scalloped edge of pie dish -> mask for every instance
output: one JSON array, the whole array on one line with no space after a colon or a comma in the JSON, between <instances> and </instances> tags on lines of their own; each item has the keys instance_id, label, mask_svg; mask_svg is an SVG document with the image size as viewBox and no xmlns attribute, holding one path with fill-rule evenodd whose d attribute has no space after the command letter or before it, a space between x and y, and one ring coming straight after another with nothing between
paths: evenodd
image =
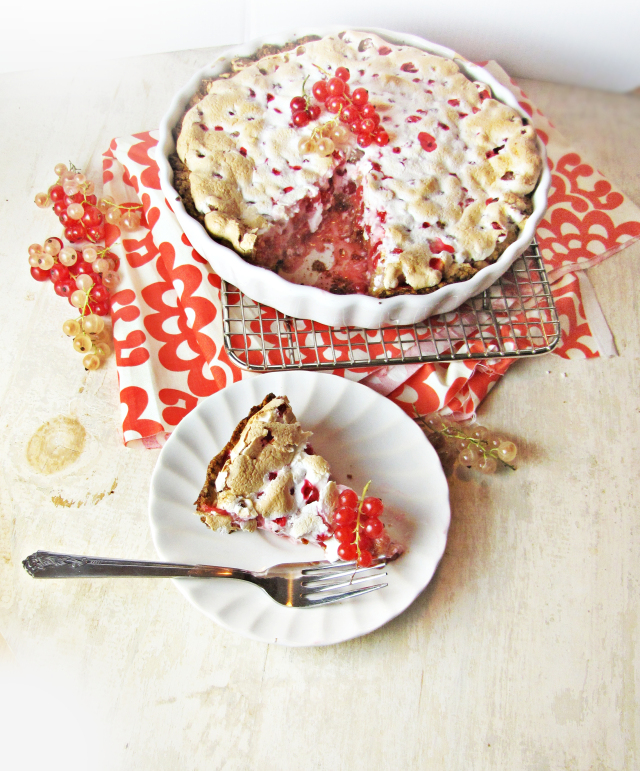
<instances>
[{"instance_id":1,"label":"scalloped edge of pie dish","mask_svg":"<svg viewBox=\"0 0 640 771\"><path fill-rule=\"evenodd\" d=\"M452 311L474 296L484 291L501 277L532 242L538 225L546 210L551 177L544 144L538 135L538 146L542 160L541 176L532 195L533 210L517 239L508 246L496 262L482 269L465 281L447 285L425 295L402 295L383 299L365 295L337 295L314 287L292 283L273 272L247 262L231 248L215 241L202 224L187 212L180 196L173 185L173 171L168 159L175 151L174 129L180 120L190 100L204 78L216 76L225 71L233 58L250 56L264 44L282 45L310 34L325 36L349 28L342 25L327 28L303 29L264 38L228 50L211 65L199 70L175 96L160 125L159 151L157 155L161 188L189 241L221 278L232 284L253 300L293 317L311 320L334 327L354 326L372 329L391 324L403 325L416 323L436 314ZM356 27L362 31L376 34L395 44L411 46L455 61L465 75L473 80L484 82L490 87L495 98L513 108L525 119L530 120L512 93L483 68L467 61L454 51L416 36L399 34L384 29Z\"/></svg>"}]
</instances>

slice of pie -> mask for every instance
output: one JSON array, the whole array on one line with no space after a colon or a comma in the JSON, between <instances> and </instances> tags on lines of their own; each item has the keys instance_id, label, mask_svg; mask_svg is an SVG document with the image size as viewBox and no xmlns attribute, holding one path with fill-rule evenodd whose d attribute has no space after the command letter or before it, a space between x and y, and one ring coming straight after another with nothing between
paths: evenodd
<instances>
[{"instance_id":1,"label":"slice of pie","mask_svg":"<svg viewBox=\"0 0 640 771\"><path fill-rule=\"evenodd\" d=\"M369 558L398 556L402 550L401 546L392 542L379 518L383 505L377 498L366 498L361 505L357 494L349 488L337 484L332 478L328 462L314 452L310 444L311 432L304 431L294 414L286 396L277 397L270 392L236 427L228 443L209 463L205 482L195 505L202 522L213 530L228 533L240 530L252 532L260 528L301 543L319 545L341 558L367 562ZM360 525L357 546L355 541L356 519Z\"/></svg>"}]
</instances>

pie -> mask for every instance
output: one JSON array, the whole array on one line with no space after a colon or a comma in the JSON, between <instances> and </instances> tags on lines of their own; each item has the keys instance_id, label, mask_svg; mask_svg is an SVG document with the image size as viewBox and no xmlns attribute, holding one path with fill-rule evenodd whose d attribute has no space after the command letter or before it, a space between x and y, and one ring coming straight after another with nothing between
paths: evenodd
<instances>
[{"instance_id":1,"label":"pie","mask_svg":"<svg viewBox=\"0 0 640 771\"><path fill-rule=\"evenodd\" d=\"M397 556L402 550L401 546L392 542L379 518L383 504L376 498L365 498L359 501L354 491L338 484L333 480L328 462L314 452L309 442L312 434L301 427L294 414L286 396L277 397L271 393L238 424L226 446L212 459L208 467L205 483L195 504L200 520L213 530L228 533L241 530L251 532L260 528L300 543L318 545L345 559L360 559L362 552L367 551L371 558ZM360 527L357 550L355 546L356 516Z\"/></svg>"},{"instance_id":2,"label":"pie","mask_svg":"<svg viewBox=\"0 0 640 771\"><path fill-rule=\"evenodd\" d=\"M409 46L393 44L369 32L348 31L318 39L306 39L282 48L264 46L253 59L234 59L231 71L204 82L177 129L177 156L172 159L174 182L190 214L198 218L212 236L232 246L247 261L274 271L289 281L317 286L330 292L367 294L379 297L432 292L444 284L465 280L494 261L516 238L532 210L531 195L541 174L542 162L534 129L516 110L493 98L488 85L468 79L454 61ZM315 94L333 89L337 79L345 83L339 108Z\"/></svg>"}]
</instances>

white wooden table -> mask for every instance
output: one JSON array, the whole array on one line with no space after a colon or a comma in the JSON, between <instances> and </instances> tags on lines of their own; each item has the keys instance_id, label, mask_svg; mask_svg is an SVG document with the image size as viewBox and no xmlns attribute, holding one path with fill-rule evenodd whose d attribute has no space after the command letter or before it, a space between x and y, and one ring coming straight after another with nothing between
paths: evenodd
<instances>
[{"instance_id":1,"label":"white wooden table","mask_svg":"<svg viewBox=\"0 0 640 771\"><path fill-rule=\"evenodd\" d=\"M640 767L640 652L638 648L640 565L638 466L640 451L638 243L589 272L621 353L615 360L567 361L551 355L517 363L480 408L481 422L512 437L520 446L519 471L488 478L467 474L452 479L452 525L446 552L433 583L404 614L372 635L329 648L291 649L250 641L217 627L186 602L169 581L150 579L36 582L23 571L20 560L39 548L75 553L155 558L147 521L147 493L157 451L127 450L121 442L115 365L87 374L60 327L70 314L66 303L28 275L27 246L59 232L53 214L36 208L32 196L52 183L55 163L70 160L97 178L111 137L156 128L173 92L215 55L212 49L107 62L84 72L82 66L0 76L2 179L0 206L0 256L4 289L1 305L0 400L2 477L0 487L0 721L2 757L12 759L6 768L45 762L53 768L81 765L101 769L262 769L430 769L625 770ZM604 174L640 204L640 99L528 81L522 85L533 100ZM85 449L70 473L40 474L26 462L26 444L38 427L60 415L76 418L86 429Z\"/></svg>"}]
</instances>

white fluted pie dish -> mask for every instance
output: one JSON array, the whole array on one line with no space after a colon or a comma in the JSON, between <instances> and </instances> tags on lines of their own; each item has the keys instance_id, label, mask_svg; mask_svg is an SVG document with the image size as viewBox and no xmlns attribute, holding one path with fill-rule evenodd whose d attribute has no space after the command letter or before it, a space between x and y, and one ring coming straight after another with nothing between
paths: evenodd
<instances>
[{"instance_id":1,"label":"white fluted pie dish","mask_svg":"<svg viewBox=\"0 0 640 771\"><path fill-rule=\"evenodd\" d=\"M158 160L162 188L185 233L193 245L221 277L235 285L251 298L291 316L310 319L332 326L358 326L374 328L388 324L406 324L416 322L435 314L451 311L473 296L485 290L503 274L532 241L537 226L545 211L550 178L544 146L538 137L537 144L542 163L541 176L531 197L533 208L516 240L508 246L495 263L483 268L467 280L443 286L428 294L406 294L382 299L362 294L333 294L315 287L292 283L273 272L245 261L237 252L214 239L200 222L188 213L173 183L173 171L168 159L176 150L174 130L204 78L212 78L228 70L232 59L250 56L266 43L281 45L309 34L325 35L338 33L342 28L296 30L231 49L212 65L198 72L175 97L161 124ZM494 98L509 106L523 118L529 120L512 94L485 70L462 59L454 51L410 35L403 35L382 30L365 30L393 44L411 46L447 59L452 59L470 80L488 85Z\"/></svg>"}]
</instances>

